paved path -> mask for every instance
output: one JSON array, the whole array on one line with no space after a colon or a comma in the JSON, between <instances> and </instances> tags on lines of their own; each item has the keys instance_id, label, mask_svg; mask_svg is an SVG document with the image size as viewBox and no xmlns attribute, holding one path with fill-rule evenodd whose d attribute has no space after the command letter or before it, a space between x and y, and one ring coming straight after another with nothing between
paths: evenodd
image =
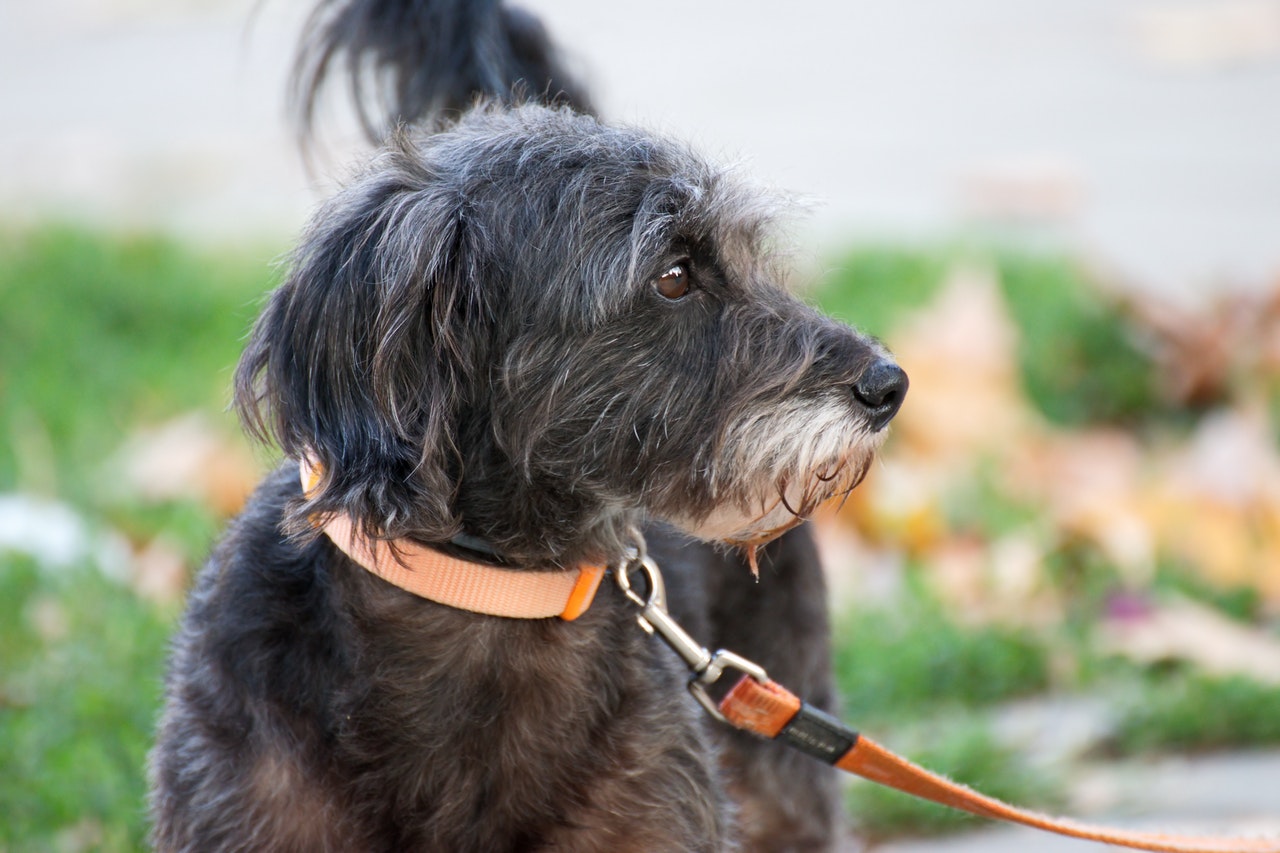
<instances>
[{"instance_id":1,"label":"paved path","mask_svg":"<svg viewBox=\"0 0 1280 853\"><path fill-rule=\"evenodd\" d=\"M593 80L607 114L680 134L721 155L743 158L763 179L822 201L802 237L813 253L856 237L952 233L978 210L1033 213L1020 233L1094 252L1143 284L1183 292L1225 279L1256 284L1280 274L1280 0L1159 3L1154 0L852 0L837 4L655 0L625 5L584 0L524 0L541 14ZM0 0L0 216L38 215L51 209L123 224L156 224L204 236L289 235L317 197L282 123L282 83L306 0ZM339 163L353 149L337 143Z\"/></svg>"}]
</instances>

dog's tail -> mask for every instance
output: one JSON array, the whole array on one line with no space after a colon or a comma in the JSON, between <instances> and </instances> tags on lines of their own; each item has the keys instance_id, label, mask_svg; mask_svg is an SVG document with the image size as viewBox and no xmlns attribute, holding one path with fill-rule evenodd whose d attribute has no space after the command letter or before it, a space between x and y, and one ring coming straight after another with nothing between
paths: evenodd
<instances>
[{"instance_id":1,"label":"dog's tail","mask_svg":"<svg viewBox=\"0 0 1280 853\"><path fill-rule=\"evenodd\" d=\"M541 22L535 16L497 0L321 0L307 22L295 61L290 91L291 109L303 140L313 134L319 95L329 77L343 65L354 104L366 134L376 143L400 123L419 122L466 109L480 98L508 101L533 101L568 106L583 112L594 111L584 89L568 75Z\"/></svg>"}]
</instances>

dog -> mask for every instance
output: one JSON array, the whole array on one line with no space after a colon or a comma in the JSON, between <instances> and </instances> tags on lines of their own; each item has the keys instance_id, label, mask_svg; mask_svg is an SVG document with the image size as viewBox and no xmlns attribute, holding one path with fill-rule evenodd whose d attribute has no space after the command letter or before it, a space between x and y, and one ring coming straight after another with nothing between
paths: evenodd
<instances>
[{"instance_id":1,"label":"dog","mask_svg":"<svg viewBox=\"0 0 1280 853\"><path fill-rule=\"evenodd\" d=\"M907 389L906 376L877 342L822 315L787 292L774 227L782 203L674 142L599 121L572 102L509 104L495 98L434 129L396 131L368 168L316 213L253 331L235 376L235 402L250 434L279 444L286 461L261 484L199 574L173 645L151 774L152 844L162 851L623 851L828 850L840 841L840 812L835 771L805 756L720 726L688 696L684 665L636 624L636 607L606 580L577 618L518 618L468 610L410 592L421 553L479 572L552 579L620 563L641 537L665 576L671 612L701 643L742 653L819 708L835 710L823 577L804 516L859 483Z\"/></svg>"}]
</instances>

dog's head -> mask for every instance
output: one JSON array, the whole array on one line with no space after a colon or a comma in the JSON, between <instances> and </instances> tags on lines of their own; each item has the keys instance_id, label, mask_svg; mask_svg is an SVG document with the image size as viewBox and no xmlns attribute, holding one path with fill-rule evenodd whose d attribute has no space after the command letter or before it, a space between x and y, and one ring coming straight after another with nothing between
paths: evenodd
<instances>
[{"instance_id":1,"label":"dog's head","mask_svg":"<svg viewBox=\"0 0 1280 853\"><path fill-rule=\"evenodd\" d=\"M237 405L253 433L276 439L288 455L311 454L326 473L321 489L295 507L295 523L313 513L346 512L368 533L442 543L461 531L484 538L513 560L538 564L613 559L624 545L627 527L645 516L662 518L704 538L744 542L762 541L831 496L856 486L906 390L905 377L878 344L815 312L782 290L768 250L776 204L675 144L564 111L530 108L477 110L441 134L400 138L315 217L294 258L291 271L257 324L237 374Z\"/></svg>"}]
</instances>

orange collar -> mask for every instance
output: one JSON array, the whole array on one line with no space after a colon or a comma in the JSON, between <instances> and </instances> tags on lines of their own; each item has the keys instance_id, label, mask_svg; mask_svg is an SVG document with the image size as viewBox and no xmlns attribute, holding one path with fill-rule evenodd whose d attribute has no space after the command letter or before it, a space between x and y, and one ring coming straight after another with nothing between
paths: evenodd
<instances>
[{"instance_id":1,"label":"orange collar","mask_svg":"<svg viewBox=\"0 0 1280 853\"><path fill-rule=\"evenodd\" d=\"M574 620L589 608L605 572L604 566L585 565L574 571L523 571L500 568L456 558L406 539L387 541L358 536L350 516L336 513L316 523L341 551L362 567L386 581L420 597L456 608L482 614L523 619L558 617L565 620ZM311 495L320 482L321 472L319 464L305 458L298 463L304 492Z\"/></svg>"}]
</instances>

